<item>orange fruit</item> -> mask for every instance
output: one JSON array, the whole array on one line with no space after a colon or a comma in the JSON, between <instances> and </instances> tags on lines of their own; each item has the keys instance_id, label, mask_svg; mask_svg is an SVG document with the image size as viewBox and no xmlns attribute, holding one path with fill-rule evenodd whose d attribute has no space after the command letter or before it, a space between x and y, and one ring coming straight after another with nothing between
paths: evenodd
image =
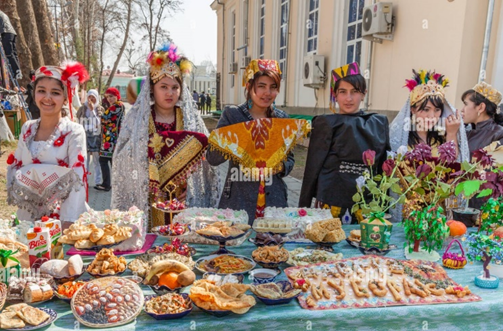
<instances>
[{"instance_id":1,"label":"orange fruit","mask_svg":"<svg viewBox=\"0 0 503 331\"><path fill-rule=\"evenodd\" d=\"M179 287L180 285L177 280L178 278L178 273L174 272L166 272L168 273L164 273L159 277L158 284L160 286L166 286L172 289Z\"/></svg>"},{"instance_id":2,"label":"orange fruit","mask_svg":"<svg viewBox=\"0 0 503 331\"><path fill-rule=\"evenodd\" d=\"M459 236L463 235L467 232L467 228L465 224L461 222L457 221L449 221L450 235L453 236Z\"/></svg>"},{"instance_id":3,"label":"orange fruit","mask_svg":"<svg viewBox=\"0 0 503 331\"><path fill-rule=\"evenodd\" d=\"M456 222L456 220L450 220L445 223L449 226L452 222Z\"/></svg>"}]
</instances>

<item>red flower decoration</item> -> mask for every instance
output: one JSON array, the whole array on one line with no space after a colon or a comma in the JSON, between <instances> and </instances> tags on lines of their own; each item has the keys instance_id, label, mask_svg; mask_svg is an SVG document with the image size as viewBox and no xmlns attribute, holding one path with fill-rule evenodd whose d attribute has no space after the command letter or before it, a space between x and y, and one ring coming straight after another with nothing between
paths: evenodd
<instances>
[{"instance_id":1,"label":"red flower decoration","mask_svg":"<svg viewBox=\"0 0 503 331\"><path fill-rule=\"evenodd\" d=\"M424 163L416 168L416 177L420 179L421 179L427 176L431 173L432 169L428 164Z\"/></svg>"},{"instance_id":2,"label":"red flower decoration","mask_svg":"<svg viewBox=\"0 0 503 331\"><path fill-rule=\"evenodd\" d=\"M362 156L364 164L368 166L370 166L374 165L375 161L376 152L372 150L368 150L364 151Z\"/></svg>"},{"instance_id":3,"label":"red flower decoration","mask_svg":"<svg viewBox=\"0 0 503 331\"><path fill-rule=\"evenodd\" d=\"M31 129L32 127L32 126L31 124L26 132L23 136L23 141L27 142L26 141L28 138L32 133Z\"/></svg>"},{"instance_id":4,"label":"red flower decoration","mask_svg":"<svg viewBox=\"0 0 503 331\"><path fill-rule=\"evenodd\" d=\"M6 162L7 162L8 165L12 165L15 162L17 162L17 160L14 155L14 153L11 153L8 157Z\"/></svg>"},{"instance_id":5,"label":"red flower decoration","mask_svg":"<svg viewBox=\"0 0 503 331\"><path fill-rule=\"evenodd\" d=\"M105 149L109 149L110 147L110 143L109 142L105 142L103 145L104 150Z\"/></svg>"},{"instance_id":6,"label":"red flower decoration","mask_svg":"<svg viewBox=\"0 0 503 331\"><path fill-rule=\"evenodd\" d=\"M85 160L83 156L81 155L83 154L79 154L78 156L78 160L81 162L84 162Z\"/></svg>"},{"instance_id":7,"label":"red flower decoration","mask_svg":"<svg viewBox=\"0 0 503 331\"><path fill-rule=\"evenodd\" d=\"M43 216L42 218L41 216L41 221L44 222L48 221L49 219L49 217L47 216Z\"/></svg>"},{"instance_id":8,"label":"red flower decoration","mask_svg":"<svg viewBox=\"0 0 503 331\"><path fill-rule=\"evenodd\" d=\"M300 209L298 213L300 217L301 216L302 217L307 215L307 214L306 210L302 209Z\"/></svg>"},{"instance_id":9,"label":"red flower decoration","mask_svg":"<svg viewBox=\"0 0 503 331\"><path fill-rule=\"evenodd\" d=\"M66 136L70 134L71 131L67 132L69 133L64 134L62 133L59 138L54 141L53 145L57 147L59 147L63 145L65 140Z\"/></svg>"},{"instance_id":10,"label":"red flower decoration","mask_svg":"<svg viewBox=\"0 0 503 331\"><path fill-rule=\"evenodd\" d=\"M37 158L33 158L32 161L33 164L41 164L41 161Z\"/></svg>"},{"instance_id":11,"label":"red flower decoration","mask_svg":"<svg viewBox=\"0 0 503 331\"><path fill-rule=\"evenodd\" d=\"M58 165L63 167L67 167L69 166L68 163L67 164L64 160L60 159L57 159L58 163Z\"/></svg>"},{"instance_id":12,"label":"red flower decoration","mask_svg":"<svg viewBox=\"0 0 503 331\"><path fill-rule=\"evenodd\" d=\"M386 176L391 176L394 168L395 168L396 164L394 159L387 159L383 164L382 169Z\"/></svg>"}]
</instances>

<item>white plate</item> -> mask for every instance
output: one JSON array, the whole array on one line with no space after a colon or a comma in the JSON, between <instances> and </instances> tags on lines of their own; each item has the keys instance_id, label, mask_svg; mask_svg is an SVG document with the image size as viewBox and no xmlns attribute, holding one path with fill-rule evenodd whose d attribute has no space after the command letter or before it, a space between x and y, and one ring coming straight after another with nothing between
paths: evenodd
<instances>
[{"instance_id":1,"label":"white plate","mask_svg":"<svg viewBox=\"0 0 503 331\"><path fill-rule=\"evenodd\" d=\"M251 264L251 267L245 271L233 273L231 274L244 274L256 267L256 263L253 260L245 256L230 254L225 254L221 255L213 254L215 255L210 255L206 257L201 258L196 261L195 268L203 274L209 272L209 271L202 268L201 263L210 260L219 256L231 256L243 259L247 261ZM221 275L226 275L226 273L221 273L215 272L216 274Z\"/></svg>"}]
</instances>

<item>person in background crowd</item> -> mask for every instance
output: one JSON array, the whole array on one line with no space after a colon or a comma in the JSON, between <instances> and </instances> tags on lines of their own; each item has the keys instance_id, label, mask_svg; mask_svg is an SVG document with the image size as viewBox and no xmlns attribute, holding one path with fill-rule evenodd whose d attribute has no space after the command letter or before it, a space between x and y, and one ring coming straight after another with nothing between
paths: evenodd
<instances>
[{"instance_id":1,"label":"person in background crowd","mask_svg":"<svg viewBox=\"0 0 503 331\"><path fill-rule=\"evenodd\" d=\"M200 96L199 97L199 101L201 113L202 114L204 115L205 113L205 106L206 98L204 92L205 91L201 92Z\"/></svg>"},{"instance_id":2,"label":"person in background crowd","mask_svg":"<svg viewBox=\"0 0 503 331\"><path fill-rule=\"evenodd\" d=\"M35 78L35 70L31 70L30 73L30 79L31 79L30 83L28 83L26 91L27 95L26 102L27 104L32 117L32 119L36 119L40 118L40 111L34 100L34 94L33 85Z\"/></svg>"},{"instance_id":3,"label":"person in background crowd","mask_svg":"<svg viewBox=\"0 0 503 331\"><path fill-rule=\"evenodd\" d=\"M199 100L199 96L198 94L194 89L193 92L192 96L194 101L197 105L197 106L198 111L200 107Z\"/></svg>"},{"instance_id":4,"label":"person in background crowd","mask_svg":"<svg viewBox=\"0 0 503 331\"><path fill-rule=\"evenodd\" d=\"M85 166L87 155L85 131L81 125L70 120L67 113L62 106L69 101L71 90L74 86L87 80L89 76L84 66L79 63L73 63L64 67L46 66L40 68L35 72L34 91L35 101L40 110L40 118L36 120L29 120L23 126L16 151L8 157L7 182L8 204L18 206L17 217L21 220L35 221L44 216L59 218L63 223L63 227L69 226L68 222L72 222L78 219L80 215L88 209L86 202L87 198L87 171ZM72 80L66 80L71 76Z\"/></svg>"},{"instance_id":5,"label":"person in background crowd","mask_svg":"<svg viewBox=\"0 0 503 331\"><path fill-rule=\"evenodd\" d=\"M212 99L209 93L207 93L206 98L206 106L207 114L209 114L211 110L211 105Z\"/></svg>"},{"instance_id":6,"label":"person in background crowd","mask_svg":"<svg viewBox=\"0 0 503 331\"><path fill-rule=\"evenodd\" d=\"M464 106L461 110L463 118L465 124L471 124L473 129L466 133L471 157L473 152L481 148L485 148L493 142L497 141L503 144L503 115L501 112L501 106L497 106L502 102L502 94L492 86L482 81L471 89L464 92L461 99L462 99Z\"/></svg>"},{"instance_id":7,"label":"person in background crowd","mask_svg":"<svg viewBox=\"0 0 503 331\"><path fill-rule=\"evenodd\" d=\"M100 163L103 181L101 185L97 185L93 188L103 191L110 191L111 187L111 173L110 169L112 165L112 160L119 135L125 110L125 107L121 100L121 96L119 90L114 87L110 87L105 91L105 96L110 107L104 111L101 117L101 126L102 138L100 152Z\"/></svg>"},{"instance_id":8,"label":"person in background crowd","mask_svg":"<svg viewBox=\"0 0 503 331\"><path fill-rule=\"evenodd\" d=\"M10 64L13 76L15 78L18 80L22 79L22 75L18 58L16 44L17 33L12 25L8 16L2 11L0 11L0 29L1 41L7 58Z\"/></svg>"},{"instance_id":9,"label":"person in background crowd","mask_svg":"<svg viewBox=\"0 0 503 331\"><path fill-rule=\"evenodd\" d=\"M89 170L89 163L92 156L93 172L95 185L102 184L102 174L99 160L100 156L99 155L101 143L101 116L103 115L104 109L99 104L100 97L98 91L94 89L90 89L87 94L87 100L79 109L76 116L78 121L84 128L86 133L87 151L87 167Z\"/></svg>"}]
</instances>

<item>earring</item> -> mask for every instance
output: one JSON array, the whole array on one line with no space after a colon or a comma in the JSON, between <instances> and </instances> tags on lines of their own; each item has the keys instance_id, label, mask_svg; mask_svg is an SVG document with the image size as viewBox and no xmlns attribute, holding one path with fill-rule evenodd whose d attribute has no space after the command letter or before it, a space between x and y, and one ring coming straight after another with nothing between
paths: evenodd
<instances>
[{"instance_id":1,"label":"earring","mask_svg":"<svg viewBox=\"0 0 503 331\"><path fill-rule=\"evenodd\" d=\"M253 101L250 99L248 99L247 104L248 109L251 110L253 106Z\"/></svg>"}]
</instances>

